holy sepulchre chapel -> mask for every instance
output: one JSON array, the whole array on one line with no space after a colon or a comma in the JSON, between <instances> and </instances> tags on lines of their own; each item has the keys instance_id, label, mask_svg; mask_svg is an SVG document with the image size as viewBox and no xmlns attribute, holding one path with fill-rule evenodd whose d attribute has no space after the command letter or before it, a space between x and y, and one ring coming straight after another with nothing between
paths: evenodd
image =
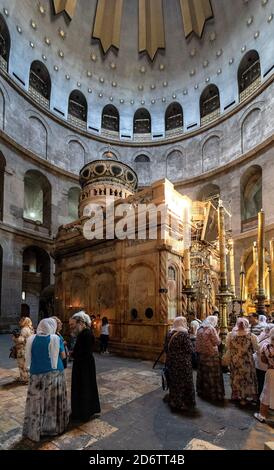
<instances>
[{"instance_id":1,"label":"holy sepulchre chapel","mask_svg":"<svg viewBox=\"0 0 274 470\"><path fill-rule=\"evenodd\" d=\"M0 0L0 450L87 450L91 453L112 450L183 451L208 450L274 450L274 54L274 0Z\"/></svg>"}]
</instances>

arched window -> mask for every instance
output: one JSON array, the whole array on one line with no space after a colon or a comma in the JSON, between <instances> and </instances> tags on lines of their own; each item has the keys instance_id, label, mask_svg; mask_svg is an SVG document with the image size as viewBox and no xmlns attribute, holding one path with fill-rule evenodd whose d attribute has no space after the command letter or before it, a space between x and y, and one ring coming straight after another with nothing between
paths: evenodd
<instances>
[{"instance_id":1,"label":"arched window","mask_svg":"<svg viewBox=\"0 0 274 470\"><path fill-rule=\"evenodd\" d=\"M0 244L0 317L1 315L1 301L2 285L2 279L3 263L3 250Z\"/></svg>"},{"instance_id":2,"label":"arched window","mask_svg":"<svg viewBox=\"0 0 274 470\"><path fill-rule=\"evenodd\" d=\"M244 231L253 228L257 225L257 217L258 213L262 208L262 170L260 166L254 165L249 168L244 174L241 179L241 210L242 230Z\"/></svg>"},{"instance_id":3,"label":"arched window","mask_svg":"<svg viewBox=\"0 0 274 470\"><path fill-rule=\"evenodd\" d=\"M34 170L30 170L26 172L24 180L24 218L28 220L42 225L50 229L51 225L51 186L49 182L45 176L38 171Z\"/></svg>"},{"instance_id":4,"label":"arched window","mask_svg":"<svg viewBox=\"0 0 274 470\"><path fill-rule=\"evenodd\" d=\"M220 103L219 90L215 85L211 84L205 88L200 98L200 109L201 125L205 125L215 119L220 115Z\"/></svg>"},{"instance_id":5,"label":"arched window","mask_svg":"<svg viewBox=\"0 0 274 470\"><path fill-rule=\"evenodd\" d=\"M260 84L261 80L261 70L259 54L256 50L252 50L247 52L241 61L238 70L238 81L239 93L240 101L242 101L255 91Z\"/></svg>"},{"instance_id":6,"label":"arched window","mask_svg":"<svg viewBox=\"0 0 274 470\"><path fill-rule=\"evenodd\" d=\"M180 104L176 102L174 102L169 105L166 111L165 116L165 130L167 131L183 127L183 110Z\"/></svg>"},{"instance_id":7,"label":"arched window","mask_svg":"<svg viewBox=\"0 0 274 470\"><path fill-rule=\"evenodd\" d=\"M175 270L171 265L168 269L168 279L171 280L176 280L176 272Z\"/></svg>"},{"instance_id":8,"label":"arched window","mask_svg":"<svg viewBox=\"0 0 274 470\"><path fill-rule=\"evenodd\" d=\"M150 160L148 156L144 155L140 155L136 157L135 160L136 163L150 163Z\"/></svg>"},{"instance_id":9,"label":"arched window","mask_svg":"<svg viewBox=\"0 0 274 470\"><path fill-rule=\"evenodd\" d=\"M0 153L0 221L4 220L3 219L4 201L4 175L5 171L6 161L2 153Z\"/></svg>"},{"instance_id":10,"label":"arched window","mask_svg":"<svg viewBox=\"0 0 274 470\"><path fill-rule=\"evenodd\" d=\"M29 82L29 91L36 100L43 103L45 102L40 98L42 97L49 102L51 93L51 79L47 68L42 62L38 61L34 61L31 65L30 71Z\"/></svg>"},{"instance_id":11,"label":"arched window","mask_svg":"<svg viewBox=\"0 0 274 470\"><path fill-rule=\"evenodd\" d=\"M76 187L70 189L68 193L68 217L70 222L74 221L78 219L78 210L80 194L80 188Z\"/></svg>"},{"instance_id":12,"label":"arched window","mask_svg":"<svg viewBox=\"0 0 274 470\"><path fill-rule=\"evenodd\" d=\"M73 91L72 91L69 98L68 113L68 119L75 124L77 124L77 121L83 122L87 122L87 102L85 97L82 92L78 91L79 90L75 90ZM76 117L76 122L75 120Z\"/></svg>"},{"instance_id":13,"label":"arched window","mask_svg":"<svg viewBox=\"0 0 274 470\"><path fill-rule=\"evenodd\" d=\"M134 124L133 128L134 130L134 134L146 134L151 133L151 118L150 114L145 108L141 108L135 112L134 119Z\"/></svg>"},{"instance_id":14,"label":"arched window","mask_svg":"<svg viewBox=\"0 0 274 470\"><path fill-rule=\"evenodd\" d=\"M11 44L9 31L6 23L4 18L0 13L0 66L6 71L8 71L8 66L10 50L10 42Z\"/></svg>"},{"instance_id":15,"label":"arched window","mask_svg":"<svg viewBox=\"0 0 274 470\"><path fill-rule=\"evenodd\" d=\"M23 302L21 312L29 310L29 314L35 324L37 324L39 319L39 313L43 318L45 314L41 314L40 296L43 290L50 285L50 258L48 253L40 247L34 246L30 246L25 249L23 253L22 268L22 298Z\"/></svg>"},{"instance_id":16,"label":"arched window","mask_svg":"<svg viewBox=\"0 0 274 470\"><path fill-rule=\"evenodd\" d=\"M112 131L119 132L119 113L116 107L112 105L108 105L104 107L102 114L102 120L101 127L104 129L110 130Z\"/></svg>"}]
</instances>

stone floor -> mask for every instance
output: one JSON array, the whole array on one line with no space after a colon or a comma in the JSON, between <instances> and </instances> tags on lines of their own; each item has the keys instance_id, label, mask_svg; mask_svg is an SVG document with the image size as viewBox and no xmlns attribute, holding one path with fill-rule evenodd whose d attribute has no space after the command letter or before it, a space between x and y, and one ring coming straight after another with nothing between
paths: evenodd
<instances>
[{"instance_id":1,"label":"stone floor","mask_svg":"<svg viewBox=\"0 0 274 470\"><path fill-rule=\"evenodd\" d=\"M274 415L267 425L259 423L253 418L254 407L241 409L227 400L224 406L216 406L197 398L197 410L190 414L179 414L171 412L168 406L162 400L164 393L161 389L160 368L152 371L152 363L140 360L119 358L111 355L95 355L99 391L102 409L101 417L77 427L69 427L66 433L52 440L44 440L38 445L21 437L26 393L27 387L13 382L18 373L15 361L8 359L10 340L9 335L0 335L0 449L33 449L50 450L69 449L112 450L151 450L214 449L250 449L263 450L265 442L274 441ZM225 375L226 397L230 397L229 376ZM68 389L70 388L71 366L66 371Z\"/></svg>"}]
</instances>

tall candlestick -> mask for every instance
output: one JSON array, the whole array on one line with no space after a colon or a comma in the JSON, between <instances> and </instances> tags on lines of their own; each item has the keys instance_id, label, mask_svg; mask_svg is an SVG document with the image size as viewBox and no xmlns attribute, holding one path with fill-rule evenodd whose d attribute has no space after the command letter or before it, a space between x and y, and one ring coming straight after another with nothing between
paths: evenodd
<instances>
[{"instance_id":1,"label":"tall candlestick","mask_svg":"<svg viewBox=\"0 0 274 470\"><path fill-rule=\"evenodd\" d=\"M227 272L226 251L225 228L225 223L224 210L220 200L220 204L218 210L218 226L219 244L220 266L220 284L221 290L227 290L228 285L227 284Z\"/></svg>"},{"instance_id":2,"label":"tall candlestick","mask_svg":"<svg viewBox=\"0 0 274 470\"><path fill-rule=\"evenodd\" d=\"M243 264L241 264L240 281L240 315L244 314L243 313L243 308L242 308L245 298L245 272Z\"/></svg>"},{"instance_id":3,"label":"tall candlestick","mask_svg":"<svg viewBox=\"0 0 274 470\"><path fill-rule=\"evenodd\" d=\"M220 199L218 210L218 227L219 245L220 267L220 284L218 297L219 301L220 309L220 334L222 342L222 354L225 350L225 346L227 331L228 333L227 326L228 322L227 315L227 306L228 302L231 297L231 292L228 291L227 276L226 249L225 221L224 208Z\"/></svg>"},{"instance_id":4,"label":"tall candlestick","mask_svg":"<svg viewBox=\"0 0 274 470\"><path fill-rule=\"evenodd\" d=\"M253 242L253 262L255 269L256 286L257 286L258 276L258 258L257 241Z\"/></svg>"},{"instance_id":5,"label":"tall candlestick","mask_svg":"<svg viewBox=\"0 0 274 470\"><path fill-rule=\"evenodd\" d=\"M264 281L264 277L265 255L264 251L265 241L265 215L262 209L258 214L258 240L257 244L258 256L258 268L257 291L257 314L265 314L265 300Z\"/></svg>"},{"instance_id":6,"label":"tall candlestick","mask_svg":"<svg viewBox=\"0 0 274 470\"><path fill-rule=\"evenodd\" d=\"M185 268L185 278L186 286L189 287L191 286L191 268L190 253L190 249L188 248L187 247L184 251L184 256L185 264L184 262Z\"/></svg>"},{"instance_id":7,"label":"tall candlestick","mask_svg":"<svg viewBox=\"0 0 274 470\"><path fill-rule=\"evenodd\" d=\"M235 293L235 275L234 256L234 242L231 238L229 245L230 247L229 251L230 269L230 290L234 297Z\"/></svg>"}]
</instances>

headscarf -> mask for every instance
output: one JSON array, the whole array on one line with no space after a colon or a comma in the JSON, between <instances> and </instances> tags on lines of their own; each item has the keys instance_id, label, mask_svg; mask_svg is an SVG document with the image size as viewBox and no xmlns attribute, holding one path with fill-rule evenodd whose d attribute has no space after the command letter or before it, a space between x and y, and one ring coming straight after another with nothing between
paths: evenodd
<instances>
[{"instance_id":1,"label":"headscarf","mask_svg":"<svg viewBox=\"0 0 274 470\"><path fill-rule=\"evenodd\" d=\"M267 317L264 315L259 315L259 323L260 325L265 327L266 325L267 327Z\"/></svg>"},{"instance_id":2,"label":"headscarf","mask_svg":"<svg viewBox=\"0 0 274 470\"><path fill-rule=\"evenodd\" d=\"M173 326L171 330L172 331L183 332L187 332L188 330L187 325L187 321L185 317L181 316L174 318Z\"/></svg>"},{"instance_id":3,"label":"headscarf","mask_svg":"<svg viewBox=\"0 0 274 470\"><path fill-rule=\"evenodd\" d=\"M259 343L260 343L266 339L270 337L270 333L273 328L274 328L274 324L267 324L264 329L264 330L258 337L258 339Z\"/></svg>"},{"instance_id":4,"label":"headscarf","mask_svg":"<svg viewBox=\"0 0 274 470\"><path fill-rule=\"evenodd\" d=\"M29 367L31 363L31 354L32 344L36 336L50 336L49 349L48 347L49 352L49 356L51 361L51 365L52 369L57 369L58 360L60 347L60 339L58 335L56 335L57 323L55 319L51 318L47 318L40 321L37 328L37 334L29 337L26 344L26 359L27 367Z\"/></svg>"},{"instance_id":5,"label":"headscarf","mask_svg":"<svg viewBox=\"0 0 274 470\"><path fill-rule=\"evenodd\" d=\"M83 321L89 328L91 325L91 320L89 316L84 311L80 311L76 313L71 317L76 320L80 320Z\"/></svg>"},{"instance_id":6,"label":"headscarf","mask_svg":"<svg viewBox=\"0 0 274 470\"><path fill-rule=\"evenodd\" d=\"M203 321L201 326L205 328L208 327L215 328L217 326L218 322L218 317L214 315L210 315Z\"/></svg>"},{"instance_id":7,"label":"headscarf","mask_svg":"<svg viewBox=\"0 0 274 470\"><path fill-rule=\"evenodd\" d=\"M190 324L192 331L192 335L196 336L197 335L197 331L200 325L198 321L197 320L193 320L193 322L192 320Z\"/></svg>"},{"instance_id":8,"label":"headscarf","mask_svg":"<svg viewBox=\"0 0 274 470\"><path fill-rule=\"evenodd\" d=\"M233 335L242 336L244 336L248 334L249 332L249 322L246 318L242 317L239 317L237 320L236 324L232 331Z\"/></svg>"}]
</instances>

